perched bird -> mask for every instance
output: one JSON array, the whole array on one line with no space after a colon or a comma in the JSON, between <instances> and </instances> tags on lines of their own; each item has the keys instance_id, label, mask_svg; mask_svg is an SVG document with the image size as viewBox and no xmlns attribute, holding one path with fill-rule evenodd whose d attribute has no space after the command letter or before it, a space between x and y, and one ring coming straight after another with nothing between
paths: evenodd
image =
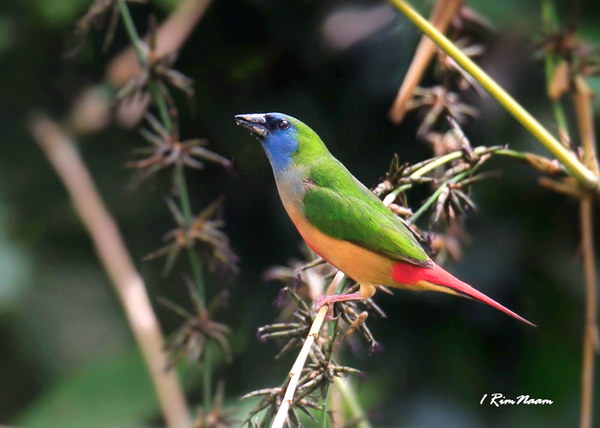
<instances>
[{"instance_id":1,"label":"perched bird","mask_svg":"<svg viewBox=\"0 0 600 428\"><path fill-rule=\"evenodd\" d=\"M416 290L431 290L469 297L487 304L527 324L533 324L452 275L431 260L409 229L368 189L355 178L328 150L318 135L310 128L299 120L280 113L248 114L235 116L236 123L248 130L259 139L271 164L280 197L289 216L305 241L317 254L360 284L360 292L348 294L327 295L317 299L317 307L343 301L367 299L375 293L377 285Z\"/></svg>"}]
</instances>

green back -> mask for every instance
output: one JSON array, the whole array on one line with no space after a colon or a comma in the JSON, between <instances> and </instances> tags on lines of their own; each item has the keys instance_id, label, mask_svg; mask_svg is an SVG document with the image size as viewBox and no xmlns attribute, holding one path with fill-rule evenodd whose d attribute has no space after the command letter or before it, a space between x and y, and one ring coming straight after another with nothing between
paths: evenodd
<instances>
[{"instance_id":1,"label":"green back","mask_svg":"<svg viewBox=\"0 0 600 428\"><path fill-rule=\"evenodd\" d=\"M318 158L312 158L310 163L304 163L308 178L304 180L305 192L302 199L305 214L310 223L322 232L332 237L348 241L396 260L406 261L423 266L431 266L431 261L412 233L407 228L373 193L352 176L348 170L328 152L319 154Z\"/></svg>"}]
</instances>

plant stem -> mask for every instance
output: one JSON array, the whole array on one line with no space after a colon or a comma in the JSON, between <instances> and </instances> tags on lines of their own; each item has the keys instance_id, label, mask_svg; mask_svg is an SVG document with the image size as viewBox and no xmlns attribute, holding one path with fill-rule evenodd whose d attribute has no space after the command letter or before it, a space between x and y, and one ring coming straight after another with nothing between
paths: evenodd
<instances>
[{"instance_id":1,"label":"plant stem","mask_svg":"<svg viewBox=\"0 0 600 428\"><path fill-rule=\"evenodd\" d=\"M188 428L190 423L187 405L175 371L164 370L169 365L163 349L164 339L147 293L143 280L135 268L116 223L106 208L86 167L71 140L60 126L45 116L37 116L31 120L30 130L66 187L77 213L94 243L96 253L107 273L123 308L130 328L144 358L150 377L153 382L167 427L175 428Z\"/></svg>"},{"instance_id":2,"label":"plant stem","mask_svg":"<svg viewBox=\"0 0 600 428\"><path fill-rule=\"evenodd\" d=\"M126 4L125 0L118 0L119 7L124 24L141 66L148 72L147 58L143 50L142 43L128 8ZM184 168L180 165L176 166L175 177L180 196L181 204L186 227L190 227L193 218L187 185L185 178ZM194 252L189 238L186 248L194 279L201 304L205 306L206 296L201 267L197 256ZM167 104L154 81L150 80L149 86L153 99L157 106L164 126L171 132L173 124L168 111Z\"/></svg>"},{"instance_id":3,"label":"plant stem","mask_svg":"<svg viewBox=\"0 0 600 428\"><path fill-rule=\"evenodd\" d=\"M203 377L203 405L206 415L209 415L212 409L212 375L213 353L213 344L211 341L207 341L204 357L204 363L202 375Z\"/></svg>"},{"instance_id":4,"label":"plant stem","mask_svg":"<svg viewBox=\"0 0 600 428\"><path fill-rule=\"evenodd\" d=\"M142 42L140 38L125 0L117 0L121 15L124 25L137 56L139 61L142 68L147 68L147 60L142 46Z\"/></svg>"},{"instance_id":5,"label":"plant stem","mask_svg":"<svg viewBox=\"0 0 600 428\"><path fill-rule=\"evenodd\" d=\"M413 179L419 178L428 173L434 170L440 166L444 164L460 158L464 156L464 152L461 150L456 150L458 151L451 152L437 158L418 169L410 175L410 178ZM491 147L482 146L478 146L473 150L473 154L478 156L482 155L486 153L494 152L501 149L499 146Z\"/></svg>"},{"instance_id":6,"label":"plant stem","mask_svg":"<svg viewBox=\"0 0 600 428\"><path fill-rule=\"evenodd\" d=\"M452 179L448 180L441 185L436 190L426 201L406 222L410 224L414 224L418 219L422 215L426 212L437 199L443 190L450 184L459 181L465 177L469 175L474 173L476 168L474 168L456 175Z\"/></svg>"},{"instance_id":7,"label":"plant stem","mask_svg":"<svg viewBox=\"0 0 600 428\"><path fill-rule=\"evenodd\" d=\"M596 136L594 120L593 101L595 94L589 87L582 75L575 75L573 85L573 102L575 110L575 116L577 120L577 125L583 149L583 158L586 165L595 173L600 174L600 170L596 150Z\"/></svg>"},{"instance_id":8,"label":"plant stem","mask_svg":"<svg viewBox=\"0 0 600 428\"><path fill-rule=\"evenodd\" d=\"M328 428L330 424L330 420L328 416L327 407L329 391L329 388L327 388L326 394L322 397L321 402L321 408L322 406L321 415L321 428Z\"/></svg>"},{"instance_id":9,"label":"plant stem","mask_svg":"<svg viewBox=\"0 0 600 428\"><path fill-rule=\"evenodd\" d=\"M145 53L143 47L143 43L139 36L125 0L117 0L124 25L137 56L141 67L146 73L150 72L146 54ZM148 84L149 89L153 99L158 109L163 124L168 131L172 131L173 123L165 100L161 93L157 84L150 77Z\"/></svg>"},{"instance_id":10,"label":"plant stem","mask_svg":"<svg viewBox=\"0 0 600 428\"><path fill-rule=\"evenodd\" d=\"M594 207L590 195L579 195L580 214L581 246L583 258L585 289L585 316L583 334L581 389L580 428L591 428L593 416L594 376L595 366L595 358L599 344L597 318L597 275L595 263L595 254L593 212ZM594 94L589 88L584 78L579 73L572 77L571 88L577 126L583 151L583 161L594 173L599 174L598 162L595 148L596 138L593 115L592 99ZM553 1L549 0L542 0L542 16L544 28L548 34L554 27L559 27ZM556 55L547 51L545 55L546 63L546 76L549 85L553 78L556 64ZM553 110L558 126L566 130L566 120L562 106L558 100L553 100Z\"/></svg>"},{"instance_id":11,"label":"plant stem","mask_svg":"<svg viewBox=\"0 0 600 428\"><path fill-rule=\"evenodd\" d=\"M585 314L583 348L582 377L582 395L580 428L588 428L592 427L594 384L595 359L599 344L598 337L597 312L597 277L595 261L593 202L590 197L586 195L580 201L581 240L585 285ZM593 113L592 100L593 94L582 76L576 74L573 84L573 99L578 131L581 140L584 160L592 170L598 171L598 162L595 148L596 140Z\"/></svg>"},{"instance_id":12,"label":"plant stem","mask_svg":"<svg viewBox=\"0 0 600 428\"><path fill-rule=\"evenodd\" d=\"M593 233L593 204L590 198L585 198L580 201L581 233L586 296L583 348L582 379L582 395L580 428L588 428L592 427L595 358L598 347L597 306L597 293L596 289L597 279Z\"/></svg>"},{"instance_id":13,"label":"plant stem","mask_svg":"<svg viewBox=\"0 0 600 428\"><path fill-rule=\"evenodd\" d=\"M290 405L293 400L294 394L300 378L300 376L312 345L318 336L322 325L328 310L328 308L325 304L318 312L312 324L308 335L305 340L302 348L295 361L289 374L290 379L283 398L281 405L270 428L282 428L287 418Z\"/></svg>"},{"instance_id":14,"label":"plant stem","mask_svg":"<svg viewBox=\"0 0 600 428\"><path fill-rule=\"evenodd\" d=\"M584 186L600 194L600 178L595 174L578 159L575 154L566 148L544 127L526 110L518 103L494 80L469 58L457 47L417 12L405 0L390 0L398 9L422 31L435 42L437 46L449 55L485 89L560 161L564 164L567 170Z\"/></svg>"},{"instance_id":15,"label":"plant stem","mask_svg":"<svg viewBox=\"0 0 600 428\"><path fill-rule=\"evenodd\" d=\"M371 428L371 424L369 423L368 419L357 398L352 387L347 379L340 377L336 377L335 384L341 394L344 401L347 405L354 422L357 428Z\"/></svg>"},{"instance_id":16,"label":"plant stem","mask_svg":"<svg viewBox=\"0 0 600 428\"><path fill-rule=\"evenodd\" d=\"M313 343L319 335L323 323L329 307L325 305L319 309L312 324L308 334L300 351L289 373L290 379L285 392L283 399L272 424L270 428L282 428L287 419L290 406L293 400L300 376ZM344 277L344 274L340 271L338 271L327 290L327 294L332 294Z\"/></svg>"},{"instance_id":17,"label":"plant stem","mask_svg":"<svg viewBox=\"0 0 600 428\"><path fill-rule=\"evenodd\" d=\"M440 166L458 159L464 156L464 151L458 150L446 154L437 158L433 158L422 162L423 166L418 167L414 165L413 168L417 167L415 171L410 174L409 179L417 179L432 171ZM486 153L491 153L508 154L513 155L520 152L509 151L498 146L493 147L479 146L472 151L477 155L482 155ZM391 192L383 199L383 203L387 206L393 202L399 194L413 187L413 183L408 183L398 187ZM524 153L519 159L525 159Z\"/></svg>"},{"instance_id":18,"label":"plant stem","mask_svg":"<svg viewBox=\"0 0 600 428\"><path fill-rule=\"evenodd\" d=\"M150 73L148 61L143 49L143 45L128 8L125 0L117 0L125 27L142 68L146 73ZM186 250L198 296L200 311L206 311L206 293L202 269L198 256L194 251L192 243L186 233ZM187 231L191 226L193 217L184 168L178 164L175 171L175 180L178 188L185 224ZM203 373L203 402L206 414L210 413L212 404L212 345L208 343L205 350ZM169 132L173 132L173 122L169 113L167 104L156 82L149 76L148 88L157 107L164 126Z\"/></svg>"},{"instance_id":19,"label":"plant stem","mask_svg":"<svg viewBox=\"0 0 600 428\"><path fill-rule=\"evenodd\" d=\"M191 268L201 311L206 311L206 291L201 264L197 254L195 252L191 240L186 236L186 251ZM212 406L212 344L209 342L205 348L204 361L202 373L203 379L203 404L206 414L210 413ZM193 216L192 215L190 200L186 181L184 168L181 166L177 166L175 171L177 184L185 223L188 231L191 226Z\"/></svg>"},{"instance_id":20,"label":"plant stem","mask_svg":"<svg viewBox=\"0 0 600 428\"><path fill-rule=\"evenodd\" d=\"M542 0L541 6L542 24L545 33L550 34L554 29L558 27L558 18L555 10L553 0ZM553 113L559 130L559 135L569 136L569 131L566 116L559 100L553 99L552 102ZM548 95L550 95L550 85L554 78L554 75L557 63L557 55L549 50L546 50L544 57L545 61L545 71L548 90Z\"/></svg>"},{"instance_id":21,"label":"plant stem","mask_svg":"<svg viewBox=\"0 0 600 428\"><path fill-rule=\"evenodd\" d=\"M186 234L186 250L191 268L198 295L202 306L201 310L206 310L206 293L201 264L200 263L198 256L194 251L192 244ZM175 179L178 190L186 228L190 228L193 218L188 190L185 176L185 172L183 166L177 166L175 172Z\"/></svg>"}]
</instances>

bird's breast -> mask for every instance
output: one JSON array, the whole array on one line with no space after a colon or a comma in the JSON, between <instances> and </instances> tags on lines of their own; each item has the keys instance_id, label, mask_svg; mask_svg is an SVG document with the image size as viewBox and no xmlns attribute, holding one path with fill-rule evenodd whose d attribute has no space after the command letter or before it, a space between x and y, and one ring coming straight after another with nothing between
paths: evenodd
<instances>
[{"instance_id":1,"label":"bird's breast","mask_svg":"<svg viewBox=\"0 0 600 428\"><path fill-rule=\"evenodd\" d=\"M373 285L380 284L393 286L391 275L392 266L393 262L388 258L350 242L331 237L315 227L310 223L304 214L302 203L303 192L283 181L278 181L278 188L284 206L290 218L301 235L311 249L328 262L358 282L365 285Z\"/></svg>"}]
</instances>

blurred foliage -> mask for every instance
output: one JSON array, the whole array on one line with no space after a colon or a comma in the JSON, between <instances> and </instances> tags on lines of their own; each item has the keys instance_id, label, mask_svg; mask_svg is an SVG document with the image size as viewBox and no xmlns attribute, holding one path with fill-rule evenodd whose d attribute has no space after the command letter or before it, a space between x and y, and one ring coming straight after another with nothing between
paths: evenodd
<instances>
[{"instance_id":1,"label":"blurred foliage","mask_svg":"<svg viewBox=\"0 0 600 428\"><path fill-rule=\"evenodd\" d=\"M419 35L411 25L385 5L368 1L330 2L258 0L215 1L179 55L178 69L195 80L194 115L181 98L181 139L200 135L209 139L211 147L234 161L236 173L232 178L210 164L202 173L189 173L197 212L223 192L226 197L224 217L233 248L240 257L240 277L234 281L212 274L207 284L214 292L228 282L232 287L228 310L223 310L219 319L232 327L233 363L215 369L226 382L227 397L242 410L236 398L249 391L281 382L294 356L270 363L277 347L256 341L255 329L272 321L278 312L272 304L280 285L261 280L264 270L300 255L300 239L280 205L267 161L258 145L233 124L233 114L279 110L297 116L317 130L333 152L365 185L377 184L394 152L410 163L430 157L430 149L414 138L421 119L412 112L399 128L388 123L387 112L413 54ZM32 109L40 107L63 119L77 93L100 78L107 60L127 43L121 26L108 53L101 54L102 34L91 34L81 55L68 61L62 55L71 44L74 21L85 9L89 1L24 0L0 5L0 142L0 374L0 423L50 427L151 426L159 421L153 392L110 286L56 176L26 132L25 121ZM514 426L572 426L578 412L583 292L578 251L577 203L537 187L535 171L507 160L493 160L494 167L504 172L503 178L480 185L473 195L481 210L466 223L471 239L462 261L449 267L453 272L539 325L535 331L476 303L447 296L402 292L376 298L390 318L369 322L383 349L371 356L364 348L351 353L347 363L366 372L356 382L359 395L375 426L447 427ZM154 303L159 295L188 308L186 287L177 274L161 277L162 262L143 262L144 256L161 244L161 237L172 222L162 199L172 180L167 172L139 188L131 187L131 171L124 168L141 136L114 126L80 140L84 156L148 284ZM541 38L538 2L472 0L467 3L491 21L497 32L486 40L488 50L479 62L552 130L551 112L546 100L542 63L534 61L535 41ZM488 97L472 93L470 100L482 114L465 128L473 146L508 144L516 149L544 153L537 143ZM366 11L383 6L390 16L364 37L341 49L330 41L324 23L343 9ZM495 408L478 404L483 394L495 392L510 396L526 394L555 400L553 406ZM587 2L577 16L583 37L600 46L600 11L596 3ZM180 324L175 314L154 304L166 332L173 332ZM201 393L194 375L184 371L190 402L199 404ZM160 19L164 17L176 0L162 0L148 5ZM146 28L148 8L131 6L138 28ZM570 2L561 2L560 15L568 17ZM431 2L414 2L424 11ZM600 91L600 79L589 80Z\"/></svg>"},{"instance_id":2,"label":"blurred foliage","mask_svg":"<svg viewBox=\"0 0 600 428\"><path fill-rule=\"evenodd\" d=\"M100 361L96 361L81 368L66 376L54 385L21 416L16 422L19 426L36 427L58 426L65 427L81 427L135 426L140 420L152 418L157 413L157 403L142 359L135 350Z\"/></svg>"}]
</instances>

